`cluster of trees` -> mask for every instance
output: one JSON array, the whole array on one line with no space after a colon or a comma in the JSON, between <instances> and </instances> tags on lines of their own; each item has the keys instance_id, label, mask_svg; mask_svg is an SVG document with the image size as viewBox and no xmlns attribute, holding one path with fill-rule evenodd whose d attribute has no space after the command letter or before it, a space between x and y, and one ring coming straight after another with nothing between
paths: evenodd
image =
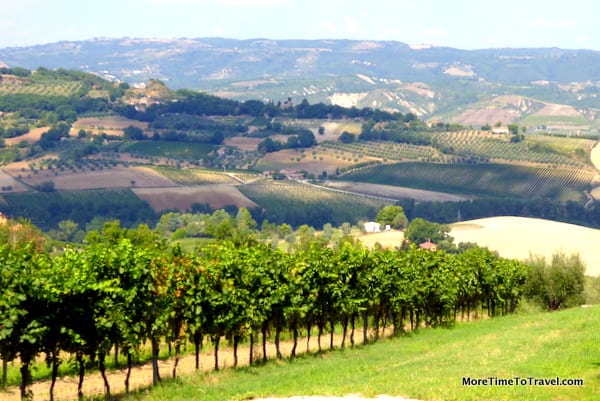
<instances>
[{"instance_id":1,"label":"cluster of trees","mask_svg":"<svg viewBox=\"0 0 600 401\"><path fill-rule=\"evenodd\" d=\"M272 138L267 138L259 143L258 147L258 151L262 153L269 153L284 149L309 148L316 145L317 143L315 136L310 130L300 130L297 135L289 135L285 144L277 140L273 140Z\"/></svg>"},{"instance_id":2,"label":"cluster of trees","mask_svg":"<svg viewBox=\"0 0 600 401\"><path fill-rule=\"evenodd\" d=\"M410 199L403 199L397 203L403 207L409 220L419 217L424 219L448 224L463 220L468 220L488 217L509 215L525 217L532 217L564 222L596 228L600 227L600 206L596 203L586 206L576 201L559 202L547 199L528 199L530 200L495 197L486 197L477 199L458 202L416 202Z\"/></svg>"},{"instance_id":3,"label":"cluster of trees","mask_svg":"<svg viewBox=\"0 0 600 401\"><path fill-rule=\"evenodd\" d=\"M366 108L359 109L355 107L347 108L336 105L328 105L323 103L311 104L305 99L300 103L294 106L288 99L288 104L283 107L281 103L265 102L258 100L251 100L240 102L203 93L194 92L189 90L180 90L173 93L173 100L160 104L153 105L145 111L138 111L130 106L119 107L118 112L127 117L144 121L152 122L167 114L176 114L208 116L229 116L246 115L260 118L265 116L274 117L287 117L303 119L353 118L370 119L376 122L400 120L405 121L411 121L416 119L415 114L392 113L376 109Z\"/></svg>"},{"instance_id":4,"label":"cluster of trees","mask_svg":"<svg viewBox=\"0 0 600 401\"><path fill-rule=\"evenodd\" d=\"M12 241L8 239L0 248L0 356L8 362L20 358L22 375L21 396L29 399L30 367L37 354L45 353L52 368L51 394L63 353L74 355L80 370L80 392L87 361L95 361L104 378L105 392L110 394L110 386L105 374L105 357L116 346L127 358L129 372L142 346L148 342L152 345L153 383L160 381L157 363L159 344L165 340L174 345L176 357L173 372L175 377L180 348L184 340L195 344L197 366L203 339L209 339L214 347L215 370L219 365L219 344L225 338L233 343L235 365L238 361L238 345L244 340L250 344L249 362L253 364L254 347L260 337L265 360L267 341L272 341L281 359L280 340L283 331L289 331L294 344L290 355L296 355L301 331L309 337L315 330L320 349L322 337L329 333L329 347L333 347L333 333L341 326L343 346L357 342L357 325L362 322L362 343L381 336L386 328L392 328L395 334L425 326L451 325L458 317L469 318L474 314L486 313L493 316L514 311L522 295L527 275L526 265L503 259L484 249L474 248L458 255L420 250L413 247L403 251L377 249L372 251L347 243L336 251L310 242L293 253L286 253L242 236L237 242L223 241L211 244L193 253L186 253L176 246L169 248L146 227L123 229L114 223L105 225L103 231L87 234L88 246L82 250L68 249L61 255L51 256L27 241ZM128 389L128 373L125 382Z\"/></svg>"},{"instance_id":5,"label":"cluster of trees","mask_svg":"<svg viewBox=\"0 0 600 401\"><path fill-rule=\"evenodd\" d=\"M59 221L71 220L81 227L85 227L95 220L104 221L111 219L119 219L124 226L131 227L144 223L154 226L160 216L152 209L148 203L141 200L130 190L84 191L47 191L53 188L54 184L44 184L45 192L26 194L13 193L3 195L8 201L0 206L0 212L10 216L20 216L30 220L45 231L58 228Z\"/></svg>"},{"instance_id":6,"label":"cluster of trees","mask_svg":"<svg viewBox=\"0 0 600 401\"><path fill-rule=\"evenodd\" d=\"M532 300L547 310L556 310L583 304L585 300L584 294L585 280L585 265L578 254L569 255L559 252L552 255L549 261L545 257L539 256L531 257L527 263L530 267L525 289L525 295Z\"/></svg>"},{"instance_id":7,"label":"cluster of trees","mask_svg":"<svg viewBox=\"0 0 600 401\"><path fill-rule=\"evenodd\" d=\"M20 93L14 94L7 94L0 96L0 110L7 112L18 112L20 116L29 119L41 120L43 119L47 122L67 121L73 123L79 114L90 112L103 112L107 111L109 107L106 99L71 96L56 96L32 94Z\"/></svg>"}]
</instances>

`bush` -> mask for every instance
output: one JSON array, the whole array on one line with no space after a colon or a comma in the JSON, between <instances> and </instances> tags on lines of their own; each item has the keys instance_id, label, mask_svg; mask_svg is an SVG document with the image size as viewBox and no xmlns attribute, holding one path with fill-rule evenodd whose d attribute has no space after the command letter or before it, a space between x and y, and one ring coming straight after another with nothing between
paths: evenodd
<instances>
[{"instance_id":1,"label":"bush","mask_svg":"<svg viewBox=\"0 0 600 401\"><path fill-rule=\"evenodd\" d=\"M554 253L549 264L544 257L531 257L528 263L531 267L529 272L525 290L525 295L545 308L551 310L556 310L582 304L584 300L585 265L578 254L573 254L568 256L562 253Z\"/></svg>"},{"instance_id":2,"label":"bush","mask_svg":"<svg viewBox=\"0 0 600 401\"><path fill-rule=\"evenodd\" d=\"M41 192L54 192L55 190L55 185L53 181L45 181L35 186L35 190L36 189Z\"/></svg>"}]
</instances>

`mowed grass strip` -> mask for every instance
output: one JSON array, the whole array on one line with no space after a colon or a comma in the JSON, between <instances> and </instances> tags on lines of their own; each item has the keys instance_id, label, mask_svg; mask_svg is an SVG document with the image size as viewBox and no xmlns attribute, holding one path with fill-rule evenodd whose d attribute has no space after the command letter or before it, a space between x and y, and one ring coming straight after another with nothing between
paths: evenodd
<instances>
[{"instance_id":1,"label":"mowed grass strip","mask_svg":"<svg viewBox=\"0 0 600 401\"><path fill-rule=\"evenodd\" d=\"M236 184L240 182L223 172L221 172L197 169L179 169L168 167L152 166L153 169L174 182L178 184L185 185L219 184Z\"/></svg>"},{"instance_id":2,"label":"mowed grass strip","mask_svg":"<svg viewBox=\"0 0 600 401\"><path fill-rule=\"evenodd\" d=\"M149 141L140 141L127 145L122 152L126 152L151 156L191 160L199 160L204 158L217 147L211 144L192 142Z\"/></svg>"},{"instance_id":3,"label":"mowed grass strip","mask_svg":"<svg viewBox=\"0 0 600 401\"><path fill-rule=\"evenodd\" d=\"M336 395L359 394L370 397L381 394L409 397L425 400L597 400L600 392L600 305L557 312L507 316L473 323L461 323L450 329L422 329L416 333L362 347L304 356L294 360L274 361L263 366L229 369L215 373L193 375L133 396L133 399L145 401L180 401L198 399L205 401L243 400L269 396L284 397L298 395ZM502 379L520 378L525 379L583 379L582 386L550 386L518 385L510 386L462 385L465 377L480 379L494 377Z\"/></svg>"}]
</instances>

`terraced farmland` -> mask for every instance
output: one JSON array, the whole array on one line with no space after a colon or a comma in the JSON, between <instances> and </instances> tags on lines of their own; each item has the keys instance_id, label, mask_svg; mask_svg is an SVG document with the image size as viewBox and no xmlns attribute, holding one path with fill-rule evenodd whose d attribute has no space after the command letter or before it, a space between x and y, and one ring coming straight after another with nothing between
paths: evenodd
<instances>
[{"instance_id":1,"label":"terraced farmland","mask_svg":"<svg viewBox=\"0 0 600 401\"><path fill-rule=\"evenodd\" d=\"M585 163L578 159L547 146L535 146L539 141L528 138L520 142L514 143L509 141L505 136L493 134L486 132L471 130L439 133L433 136L433 142L443 153L469 157L482 157L486 159L496 159L508 161L515 161L530 162L542 164L570 166L575 167L586 167Z\"/></svg>"},{"instance_id":2,"label":"terraced farmland","mask_svg":"<svg viewBox=\"0 0 600 401\"><path fill-rule=\"evenodd\" d=\"M420 160L432 158L437 153L434 149L430 147L412 145L408 144L397 143L389 141L379 141L377 142L371 141L369 142L358 142L347 144L332 142L325 142L320 145L325 149L331 149L334 153L345 154L347 153L361 157L368 156L388 160Z\"/></svg>"},{"instance_id":3,"label":"terraced farmland","mask_svg":"<svg viewBox=\"0 0 600 401\"><path fill-rule=\"evenodd\" d=\"M328 222L340 226L343 222L356 223L360 220L370 220L374 218L379 209L390 202L387 202L366 197L341 193L310 185L291 181L279 181L266 180L255 183L239 186L238 190L263 208L269 221L279 224L286 222L295 226L303 224L310 224L316 228Z\"/></svg>"},{"instance_id":4,"label":"terraced farmland","mask_svg":"<svg viewBox=\"0 0 600 401\"><path fill-rule=\"evenodd\" d=\"M462 165L451 165L427 163L399 163L399 164L379 166L350 173L343 176L344 180L411 187L414 188L462 194L525 198L546 198L564 201L569 200L581 200L585 197L583 191L588 190L594 175L591 171L569 168L537 168L533 167L496 164Z\"/></svg>"},{"instance_id":5,"label":"terraced farmland","mask_svg":"<svg viewBox=\"0 0 600 401\"><path fill-rule=\"evenodd\" d=\"M42 82L24 82L26 83L16 82L0 84L0 95L23 94L32 94L44 96L74 96L82 87L82 83L74 81L69 82L67 81L44 81Z\"/></svg>"}]
</instances>

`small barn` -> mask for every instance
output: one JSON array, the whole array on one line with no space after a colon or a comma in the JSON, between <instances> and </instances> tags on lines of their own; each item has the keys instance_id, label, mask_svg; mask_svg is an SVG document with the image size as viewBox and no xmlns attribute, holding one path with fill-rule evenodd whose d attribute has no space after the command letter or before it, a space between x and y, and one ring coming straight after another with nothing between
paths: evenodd
<instances>
[{"instance_id":1,"label":"small barn","mask_svg":"<svg viewBox=\"0 0 600 401\"><path fill-rule=\"evenodd\" d=\"M363 224L365 232L369 233L373 233L380 232L381 230L381 224L376 222L374 222L370 221L372 222L367 222Z\"/></svg>"}]
</instances>

